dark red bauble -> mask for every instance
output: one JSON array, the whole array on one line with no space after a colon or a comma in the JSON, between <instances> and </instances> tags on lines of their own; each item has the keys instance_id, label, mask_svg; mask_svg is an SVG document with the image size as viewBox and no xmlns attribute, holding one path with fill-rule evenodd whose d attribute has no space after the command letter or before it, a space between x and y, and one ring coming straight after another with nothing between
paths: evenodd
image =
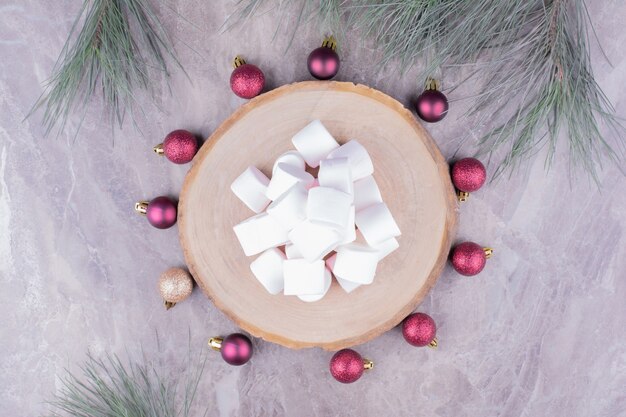
<instances>
[{"instance_id":1,"label":"dark red bauble","mask_svg":"<svg viewBox=\"0 0 626 417\"><path fill-rule=\"evenodd\" d=\"M445 95L440 91L432 89L427 89L416 99L415 104L416 111L419 117L426 122L433 123L442 120L447 114L449 107L448 101Z\"/></svg>"},{"instance_id":2,"label":"dark red bauble","mask_svg":"<svg viewBox=\"0 0 626 417\"><path fill-rule=\"evenodd\" d=\"M403 336L408 343L414 346L421 347L429 345L435 339L436 333L436 325L433 319L428 315L424 313L414 313L403 319L402 328Z\"/></svg>"},{"instance_id":3,"label":"dark red bauble","mask_svg":"<svg viewBox=\"0 0 626 417\"><path fill-rule=\"evenodd\" d=\"M246 335L239 333L235 333L226 337L222 342L220 352L224 361L231 365L238 366L245 364L251 359L253 352L253 348L252 343Z\"/></svg>"},{"instance_id":4,"label":"dark red bauble","mask_svg":"<svg viewBox=\"0 0 626 417\"><path fill-rule=\"evenodd\" d=\"M330 364L330 371L333 377L338 381L342 383L352 383L358 380L362 375L365 369L369 369L374 365L371 361L363 359L359 353L351 349L344 349L335 353L331 359Z\"/></svg>"},{"instance_id":5,"label":"dark red bauble","mask_svg":"<svg viewBox=\"0 0 626 417\"><path fill-rule=\"evenodd\" d=\"M473 242L465 242L456 246L452 249L451 260L452 265L459 274L467 276L472 276L480 273L483 269L486 263L487 256L483 247Z\"/></svg>"},{"instance_id":6,"label":"dark red bauble","mask_svg":"<svg viewBox=\"0 0 626 417\"><path fill-rule=\"evenodd\" d=\"M150 201L146 209L146 217L151 225L159 229L166 229L173 226L177 220L177 205L175 201L165 196L160 196Z\"/></svg>"},{"instance_id":7,"label":"dark red bauble","mask_svg":"<svg viewBox=\"0 0 626 417\"><path fill-rule=\"evenodd\" d=\"M483 164L478 160L474 158L464 158L454 163L451 173L452 182L457 189L464 192L473 192L481 188L484 184L486 180L486 170Z\"/></svg>"},{"instance_id":8,"label":"dark red bauble","mask_svg":"<svg viewBox=\"0 0 626 417\"><path fill-rule=\"evenodd\" d=\"M198 148L198 143L196 137L190 132L186 130L176 130L169 133L165 138L162 145L163 152L167 159L176 164L184 164L190 162L196 153Z\"/></svg>"},{"instance_id":9,"label":"dark red bauble","mask_svg":"<svg viewBox=\"0 0 626 417\"><path fill-rule=\"evenodd\" d=\"M265 78L263 72L257 67L251 64L244 64L235 68L232 73L230 79L230 85L233 92L238 96L245 99L250 99L260 94L264 87L265 83Z\"/></svg>"},{"instance_id":10,"label":"dark red bauble","mask_svg":"<svg viewBox=\"0 0 626 417\"><path fill-rule=\"evenodd\" d=\"M333 78L339 70L340 64L340 60L338 54L333 49L323 46L314 50L309 54L307 62L308 69L312 76L320 80L327 80Z\"/></svg>"}]
</instances>

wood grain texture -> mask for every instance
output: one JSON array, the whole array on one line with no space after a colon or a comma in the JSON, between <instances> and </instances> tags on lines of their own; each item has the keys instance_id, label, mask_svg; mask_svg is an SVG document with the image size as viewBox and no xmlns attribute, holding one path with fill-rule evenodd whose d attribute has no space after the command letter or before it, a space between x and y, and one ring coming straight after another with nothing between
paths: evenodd
<instances>
[{"instance_id":1,"label":"wood grain texture","mask_svg":"<svg viewBox=\"0 0 626 417\"><path fill-rule=\"evenodd\" d=\"M394 99L372 88L351 83L313 81L287 85L259 96L241 107L215 131L198 153L186 178L180 197L178 217L180 240L189 269L206 295L239 326L253 335L291 348L318 347L335 350L364 343L395 326L417 306L434 284L444 267L456 227L457 205L448 166L432 139L410 112ZM230 184L247 166L254 165L270 177L273 162L282 153L292 148L291 137L313 119L320 119L341 144L352 138L359 140L371 154L374 163L375 175L383 196L401 229L400 248L380 262L374 283L347 294L334 282L328 294L318 303L305 303L294 297L268 294L252 275L249 266L254 257L245 257L232 229L235 224L253 215L230 191Z\"/></svg>"}]
</instances>

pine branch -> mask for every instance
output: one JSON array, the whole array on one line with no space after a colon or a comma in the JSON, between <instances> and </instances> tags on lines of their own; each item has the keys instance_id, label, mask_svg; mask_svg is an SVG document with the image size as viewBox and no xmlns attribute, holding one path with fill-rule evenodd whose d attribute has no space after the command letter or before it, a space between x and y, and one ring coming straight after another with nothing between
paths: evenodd
<instances>
[{"instance_id":1,"label":"pine branch","mask_svg":"<svg viewBox=\"0 0 626 417\"><path fill-rule=\"evenodd\" d=\"M121 126L127 111L137 104L135 94L137 90L150 90L151 72L155 70L169 76L167 60L171 59L177 67L183 69L175 55L171 42L157 16L146 0L85 0L70 32L50 79L46 84L44 91L27 117L31 116L39 108L44 108L43 122L47 135L56 127L60 133L65 127L69 117L75 110L80 110L84 116L93 97L99 93L110 115L112 125L115 121Z\"/></svg>"}]
</instances>

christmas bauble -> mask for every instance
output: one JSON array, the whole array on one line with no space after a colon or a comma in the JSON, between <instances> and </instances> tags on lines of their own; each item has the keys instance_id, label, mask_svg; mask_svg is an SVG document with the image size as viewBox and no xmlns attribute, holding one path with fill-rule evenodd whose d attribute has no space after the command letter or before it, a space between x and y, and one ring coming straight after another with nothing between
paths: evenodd
<instances>
[{"instance_id":1,"label":"christmas bauble","mask_svg":"<svg viewBox=\"0 0 626 417\"><path fill-rule=\"evenodd\" d=\"M265 78L263 72L257 67L251 64L246 64L244 60L240 57L236 57L234 61L235 68L232 73L230 79L230 85L233 92L241 98L250 99L260 94L264 87L265 83Z\"/></svg>"},{"instance_id":2,"label":"christmas bauble","mask_svg":"<svg viewBox=\"0 0 626 417\"><path fill-rule=\"evenodd\" d=\"M166 229L173 226L176 222L177 218L177 205L173 200L165 196L160 196L150 201L146 209L145 213L148 220L151 225L159 229Z\"/></svg>"},{"instance_id":3,"label":"christmas bauble","mask_svg":"<svg viewBox=\"0 0 626 417\"><path fill-rule=\"evenodd\" d=\"M429 345L435 348L436 344L436 325L433 319L428 315L424 313L414 313L405 318L402 324L402 330L405 340L410 344L414 346L420 347Z\"/></svg>"},{"instance_id":4,"label":"christmas bauble","mask_svg":"<svg viewBox=\"0 0 626 417\"><path fill-rule=\"evenodd\" d=\"M342 383L350 383L354 382L360 378L365 370L373 368L373 362L368 360L364 360L359 353L351 349L344 349L335 353L331 359L330 364L330 371L333 377L338 381Z\"/></svg>"},{"instance_id":5,"label":"christmas bauble","mask_svg":"<svg viewBox=\"0 0 626 417\"><path fill-rule=\"evenodd\" d=\"M451 262L455 270L459 273L466 276L472 276L481 272L486 264L486 259L492 255L492 249L488 248L484 248L473 242L465 242L456 246L452 249Z\"/></svg>"},{"instance_id":6,"label":"christmas bauble","mask_svg":"<svg viewBox=\"0 0 626 417\"><path fill-rule=\"evenodd\" d=\"M165 302L165 304L168 309L172 307L177 303L182 301L188 297L192 293L193 287L193 280L188 272L180 268L170 268L161 274L158 285L161 296Z\"/></svg>"},{"instance_id":7,"label":"christmas bauble","mask_svg":"<svg viewBox=\"0 0 626 417\"><path fill-rule=\"evenodd\" d=\"M196 137L190 132L186 130L176 130L169 133L165 138L162 144L155 146L154 151L158 154L164 155L172 162L178 164L184 164L190 162L193 158L197 151L198 145Z\"/></svg>"},{"instance_id":8,"label":"christmas bauble","mask_svg":"<svg viewBox=\"0 0 626 417\"><path fill-rule=\"evenodd\" d=\"M452 182L457 189L464 192L473 192L481 188L484 184L486 180L486 170L483 164L478 160L474 158L464 158L454 163L451 173Z\"/></svg>"},{"instance_id":9,"label":"christmas bauble","mask_svg":"<svg viewBox=\"0 0 626 417\"><path fill-rule=\"evenodd\" d=\"M433 123L442 120L447 114L449 107L448 101L445 95L440 91L433 89L427 89L416 99L415 104L416 111L419 117L426 122Z\"/></svg>"},{"instance_id":10,"label":"christmas bauble","mask_svg":"<svg viewBox=\"0 0 626 417\"><path fill-rule=\"evenodd\" d=\"M253 352L253 348L251 340L246 335L239 333L235 333L224 338L216 337L209 339L209 345L212 349L220 351L221 355L225 362L231 365L238 366L245 364L251 359Z\"/></svg>"},{"instance_id":11,"label":"christmas bauble","mask_svg":"<svg viewBox=\"0 0 626 417\"><path fill-rule=\"evenodd\" d=\"M332 48L323 46L312 51L308 57L307 63L308 69L312 76L320 80L327 80L333 78L338 72L340 65L340 60L338 54Z\"/></svg>"}]
</instances>

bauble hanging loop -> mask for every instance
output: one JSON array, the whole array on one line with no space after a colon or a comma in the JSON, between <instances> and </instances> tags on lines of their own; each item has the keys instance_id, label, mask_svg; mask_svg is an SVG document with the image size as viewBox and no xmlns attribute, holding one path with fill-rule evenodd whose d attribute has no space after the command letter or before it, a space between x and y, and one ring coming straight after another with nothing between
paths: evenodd
<instances>
[{"instance_id":1,"label":"bauble hanging loop","mask_svg":"<svg viewBox=\"0 0 626 417\"><path fill-rule=\"evenodd\" d=\"M457 245L452 249L451 258L452 265L459 274L467 276L472 276L476 275L482 271L486 263L486 260L493 255L493 249L479 245L473 242L464 242Z\"/></svg>"},{"instance_id":2,"label":"bauble hanging loop","mask_svg":"<svg viewBox=\"0 0 626 417\"><path fill-rule=\"evenodd\" d=\"M428 346L435 349L438 345L436 337L436 325L433 319L428 314L418 312L410 315L403 320L402 325L402 331L404 339L411 345L419 347Z\"/></svg>"},{"instance_id":3,"label":"bauble hanging loop","mask_svg":"<svg viewBox=\"0 0 626 417\"><path fill-rule=\"evenodd\" d=\"M362 375L364 371L373 369L374 365L373 361L364 358L357 352L351 349L343 349L334 354L330 361L330 371L332 376L338 381L342 383L352 383L358 380Z\"/></svg>"},{"instance_id":4,"label":"bauble hanging loop","mask_svg":"<svg viewBox=\"0 0 626 417\"><path fill-rule=\"evenodd\" d=\"M164 196L159 196L150 201L140 201L135 204L135 211L140 214L145 215L152 226L159 229L166 229L173 226L176 222L177 218L177 203L168 197Z\"/></svg>"},{"instance_id":5,"label":"bauble hanging loop","mask_svg":"<svg viewBox=\"0 0 626 417\"><path fill-rule=\"evenodd\" d=\"M431 123L437 122L443 119L447 114L449 107L448 99L439 89L439 81L429 78L426 83L426 87L423 93L419 95L415 101L415 108L418 115L424 121Z\"/></svg>"},{"instance_id":6,"label":"bauble hanging loop","mask_svg":"<svg viewBox=\"0 0 626 417\"><path fill-rule=\"evenodd\" d=\"M239 97L246 99L250 99L260 94L265 86L265 77L262 71L256 66L251 64L247 64L241 56L234 57L233 64L234 70L231 74L230 81L230 85L233 92Z\"/></svg>"},{"instance_id":7,"label":"bauble hanging loop","mask_svg":"<svg viewBox=\"0 0 626 417\"><path fill-rule=\"evenodd\" d=\"M467 201L470 192L476 191L482 187L486 180L486 170L483 164L478 160L474 158L464 158L454 162L451 172L451 178L454 185L457 190L457 196L459 201L463 202Z\"/></svg>"},{"instance_id":8,"label":"bauble hanging loop","mask_svg":"<svg viewBox=\"0 0 626 417\"><path fill-rule=\"evenodd\" d=\"M251 358L253 354L253 346L251 340L246 335L239 333L234 333L225 338L217 337L210 338L208 344L212 349L220 352L224 361L233 366L239 366L248 362Z\"/></svg>"},{"instance_id":9,"label":"bauble hanging loop","mask_svg":"<svg viewBox=\"0 0 626 417\"><path fill-rule=\"evenodd\" d=\"M310 53L307 60L307 66L311 75L319 80L328 80L334 77L338 73L340 66L340 60L336 50L336 39L332 36L325 38L321 47L317 48Z\"/></svg>"},{"instance_id":10,"label":"bauble hanging loop","mask_svg":"<svg viewBox=\"0 0 626 417\"><path fill-rule=\"evenodd\" d=\"M180 268L169 268L161 274L158 284L160 294L164 301L167 311L179 302L183 301L191 295L193 288L193 280L189 273L185 270Z\"/></svg>"},{"instance_id":11,"label":"bauble hanging loop","mask_svg":"<svg viewBox=\"0 0 626 417\"><path fill-rule=\"evenodd\" d=\"M163 142L153 148L154 152L159 155L163 155L172 162L178 164L184 164L190 162L196 153L198 148L197 138L189 131L180 129L170 132L165 138Z\"/></svg>"}]
</instances>

